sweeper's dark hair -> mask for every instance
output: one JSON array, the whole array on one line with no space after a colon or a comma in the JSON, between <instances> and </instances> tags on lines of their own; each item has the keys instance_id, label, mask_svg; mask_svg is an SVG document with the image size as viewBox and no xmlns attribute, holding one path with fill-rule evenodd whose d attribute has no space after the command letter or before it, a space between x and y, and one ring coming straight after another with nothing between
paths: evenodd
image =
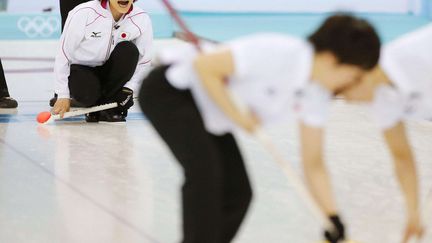
<instances>
[{"instance_id":1,"label":"sweeper's dark hair","mask_svg":"<svg viewBox=\"0 0 432 243\"><path fill-rule=\"evenodd\" d=\"M377 65L379 58L381 45L379 36L372 25L368 21L361 19L349 14L337 14L327 18L321 26L308 38L314 47L317 53L327 51L331 52L336 56L340 63L356 65L368 71Z\"/></svg>"}]
</instances>

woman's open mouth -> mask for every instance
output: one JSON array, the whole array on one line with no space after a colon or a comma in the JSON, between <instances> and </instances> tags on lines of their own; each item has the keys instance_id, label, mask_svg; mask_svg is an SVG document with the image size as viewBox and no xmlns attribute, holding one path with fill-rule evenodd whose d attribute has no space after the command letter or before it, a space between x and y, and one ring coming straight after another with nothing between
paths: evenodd
<instances>
[{"instance_id":1,"label":"woman's open mouth","mask_svg":"<svg viewBox=\"0 0 432 243\"><path fill-rule=\"evenodd\" d=\"M129 1L125 0L127 1L124 0L122 1L118 1L118 5L123 8L127 8L129 3Z\"/></svg>"}]
</instances>

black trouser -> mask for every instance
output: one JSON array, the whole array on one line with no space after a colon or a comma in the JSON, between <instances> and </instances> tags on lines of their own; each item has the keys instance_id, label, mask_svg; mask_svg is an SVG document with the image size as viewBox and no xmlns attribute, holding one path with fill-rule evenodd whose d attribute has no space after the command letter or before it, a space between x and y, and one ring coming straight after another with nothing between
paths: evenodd
<instances>
[{"instance_id":1,"label":"black trouser","mask_svg":"<svg viewBox=\"0 0 432 243\"><path fill-rule=\"evenodd\" d=\"M6 81L2 64L0 58L0 98L5 97L9 97L9 94L7 85Z\"/></svg>"},{"instance_id":2,"label":"black trouser","mask_svg":"<svg viewBox=\"0 0 432 243\"><path fill-rule=\"evenodd\" d=\"M113 102L116 95L120 92L122 88L132 77L135 72L139 56L139 52L135 44L128 42L120 42L114 49L106 63L104 65L97 67L90 67L82 65L72 64L70 70L69 83L68 83L71 96L80 103L85 106L91 106L106 103Z\"/></svg>"},{"instance_id":3,"label":"black trouser","mask_svg":"<svg viewBox=\"0 0 432 243\"><path fill-rule=\"evenodd\" d=\"M60 9L62 22L62 31L64 28L64 26L69 12L78 5L82 3L88 2L90 0L59 0L60 5Z\"/></svg>"},{"instance_id":4,"label":"black trouser","mask_svg":"<svg viewBox=\"0 0 432 243\"><path fill-rule=\"evenodd\" d=\"M200 114L190 92L176 89L169 84L165 77L166 67L162 66L153 70L143 82L139 96L139 102L144 113L171 150L184 169L185 181L182 192L183 202L183 224L184 236L183 243L228 243L233 239L244 218L250 203L252 195L252 191L242 157L235 140L231 134L220 136L213 135L206 131Z\"/></svg>"}]
</instances>

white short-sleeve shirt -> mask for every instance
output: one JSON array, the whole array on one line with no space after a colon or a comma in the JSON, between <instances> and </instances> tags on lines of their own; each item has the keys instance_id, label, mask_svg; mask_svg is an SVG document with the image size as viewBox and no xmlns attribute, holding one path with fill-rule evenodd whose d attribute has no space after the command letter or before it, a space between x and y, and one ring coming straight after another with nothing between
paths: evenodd
<instances>
[{"instance_id":1,"label":"white short-sleeve shirt","mask_svg":"<svg viewBox=\"0 0 432 243\"><path fill-rule=\"evenodd\" d=\"M238 100L258 117L264 126L276 122L284 121L288 118L298 118L308 125L318 127L323 126L327 118L332 97L331 93L310 79L314 53L313 47L307 41L280 34L258 34L230 41L226 45L232 53L235 71L227 83L227 87L234 96ZM192 46L187 46L163 52L160 57L162 62L172 65L167 72L167 79L175 87L181 89L190 89L203 118L208 131L215 134L221 134L233 131L236 126L210 98L198 78L192 65L196 52ZM211 52L212 47L204 49Z\"/></svg>"},{"instance_id":2,"label":"white short-sleeve shirt","mask_svg":"<svg viewBox=\"0 0 432 243\"><path fill-rule=\"evenodd\" d=\"M382 86L377 89L375 94L375 98L372 104L372 110L377 121L383 129L391 128L399 122L405 119L432 119L432 23L427 26L406 35L390 43L383 48L380 64L383 69L393 83L393 86Z\"/></svg>"}]
</instances>

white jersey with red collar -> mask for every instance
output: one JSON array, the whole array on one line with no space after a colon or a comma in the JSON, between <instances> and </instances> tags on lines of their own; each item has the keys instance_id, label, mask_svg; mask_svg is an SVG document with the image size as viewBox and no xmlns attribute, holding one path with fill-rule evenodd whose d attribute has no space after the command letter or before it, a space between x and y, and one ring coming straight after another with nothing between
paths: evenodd
<instances>
[{"instance_id":1,"label":"white jersey with red collar","mask_svg":"<svg viewBox=\"0 0 432 243\"><path fill-rule=\"evenodd\" d=\"M146 69L150 67L152 53L151 53L153 38L152 24L149 15L137 6L132 6L130 11L126 14L117 22L114 21L107 0L94 0L79 5L69 12L68 16L61 39L59 51L56 57L55 66L55 91L60 98L69 98L68 77L70 74L70 64L79 64L94 67L103 65L108 59L115 46L119 43L125 41L131 41L136 45L140 53L137 67L131 80L127 82L125 86L136 91L145 74Z\"/></svg>"},{"instance_id":2,"label":"white jersey with red collar","mask_svg":"<svg viewBox=\"0 0 432 243\"><path fill-rule=\"evenodd\" d=\"M372 104L373 113L380 126L384 129L391 128L399 122L405 119L413 119L417 120L432 119L432 23L427 26L406 35L390 43L383 48L380 64L382 68L392 82L393 86L380 86L375 93L375 98Z\"/></svg>"}]
</instances>

